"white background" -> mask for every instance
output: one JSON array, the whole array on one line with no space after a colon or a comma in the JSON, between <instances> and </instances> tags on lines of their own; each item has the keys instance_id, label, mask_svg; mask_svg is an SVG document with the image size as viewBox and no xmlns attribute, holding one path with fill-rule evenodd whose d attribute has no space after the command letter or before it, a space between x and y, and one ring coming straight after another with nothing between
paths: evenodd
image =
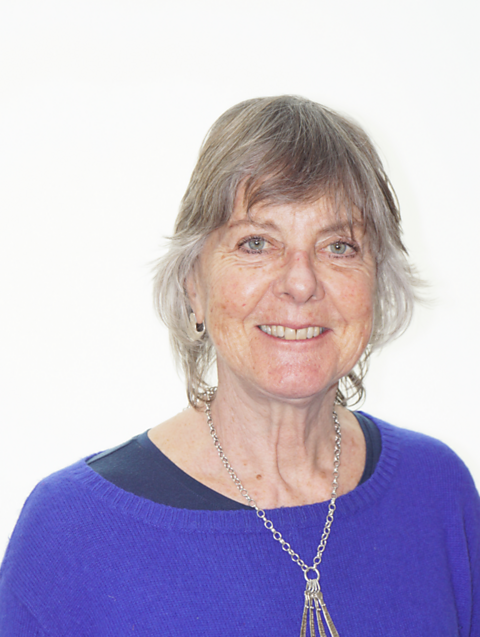
<instances>
[{"instance_id":1,"label":"white background","mask_svg":"<svg viewBox=\"0 0 480 637\"><path fill-rule=\"evenodd\" d=\"M368 131L380 149L402 205L406 244L422 275L431 282L432 307L419 309L408 333L372 360L364 409L394 423L439 437L459 452L480 484L479 414L477 409L479 345L479 112L479 4L473 0L444 1L324 0L176 0L3 1L0 8L0 182L1 202L0 265L1 339L0 552L4 547L26 496L40 478L88 454L119 443L176 413L186 405L183 384L174 371L166 331L155 318L151 298L151 263L161 254L162 237L169 234L202 139L210 125L225 109L246 98L283 93L301 94L355 117Z\"/></svg>"}]
</instances>

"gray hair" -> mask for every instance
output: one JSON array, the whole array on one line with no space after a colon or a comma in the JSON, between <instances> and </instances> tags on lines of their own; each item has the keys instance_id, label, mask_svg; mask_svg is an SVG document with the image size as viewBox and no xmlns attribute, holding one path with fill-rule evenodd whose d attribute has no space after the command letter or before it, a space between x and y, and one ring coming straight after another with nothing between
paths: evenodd
<instances>
[{"instance_id":1,"label":"gray hair","mask_svg":"<svg viewBox=\"0 0 480 637\"><path fill-rule=\"evenodd\" d=\"M193 341L188 334L190 306L185 287L185 281L208 236L230 219L239 183L244 184L246 211L261 201L275 204L316 201L323 195L330 196L347 211L351 223L354 208L360 211L376 266L377 283L372 336L368 346L355 369L340 381L337 397L343 404L355 397L357 403L364 395L363 381L370 353L403 333L410 322L416 297L415 286L421 284L407 260L407 252L401 238L401 220L396 196L372 142L358 125L322 105L297 96L280 96L247 100L226 111L213 125L202 144L198 160L182 202L167 252L157 263L154 292L156 309L169 330L173 351L186 376L188 401L195 406L207 386L205 375L215 359L215 351L207 330L202 339Z\"/></svg>"}]
</instances>

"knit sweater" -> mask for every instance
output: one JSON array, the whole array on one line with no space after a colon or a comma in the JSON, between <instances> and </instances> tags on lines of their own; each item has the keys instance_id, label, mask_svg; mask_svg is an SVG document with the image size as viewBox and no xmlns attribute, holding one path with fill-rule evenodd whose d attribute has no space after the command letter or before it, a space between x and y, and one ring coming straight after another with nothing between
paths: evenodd
<instances>
[{"instance_id":1,"label":"knit sweater","mask_svg":"<svg viewBox=\"0 0 480 637\"><path fill-rule=\"evenodd\" d=\"M102 478L83 460L43 480L28 498L11 539L0 573L0 636L5 637L55 637L194 636L291 637L299 634L304 602L305 577L252 511L192 511L158 504L126 492ZM439 441L374 420L382 435L382 454L372 478L337 500L337 510L321 567L321 584L325 601L341 637L480 637L480 501L468 470L453 452ZM324 525L328 502L307 506L276 509L266 513L275 526L305 561L311 564Z\"/></svg>"}]
</instances>

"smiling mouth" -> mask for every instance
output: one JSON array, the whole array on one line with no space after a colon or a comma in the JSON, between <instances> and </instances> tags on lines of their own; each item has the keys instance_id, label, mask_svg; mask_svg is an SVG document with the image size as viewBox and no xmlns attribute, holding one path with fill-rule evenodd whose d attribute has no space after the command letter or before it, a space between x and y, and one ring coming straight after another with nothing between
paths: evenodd
<instances>
[{"instance_id":1,"label":"smiling mouth","mask_svg":"<svg viewBox=\"0 0 480 637\"><path fill-rule=\"evenodd\" d=\"M327 329L317 326L298 329L294 329L278 325L259 325L260 330L269 335L286 340L304 340L313 338L323 333Z\"/></svg>"}]
</instances>

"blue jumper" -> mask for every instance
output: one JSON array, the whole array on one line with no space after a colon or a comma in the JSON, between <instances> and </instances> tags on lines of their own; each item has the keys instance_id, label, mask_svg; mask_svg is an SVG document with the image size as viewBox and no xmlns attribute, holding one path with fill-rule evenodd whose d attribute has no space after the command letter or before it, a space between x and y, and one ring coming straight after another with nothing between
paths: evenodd
<instances>
[{"instance_id":1,"label":"blue jumper","mask_svg":"<svg viewBox=\"0 0 480 637\"><path fill-rule=\"evenodd\" d=\"M253 510L209 511L178 509L135 496L106 481L83 460L43 480L27 500L9 544L0 573L0 636L5 637L108 637L197 636L220 637L294 637L299 634L303 608L304 575L263 526ZM468 470L450 449L438 441L373 419L382 435L382 453L372 478L337 500L337 510L321 567L321 584L326 604L341 637L480 637L480 500ZM306 506L276 509L266 512L275 526L308 564L313 560L325 521L328 502Z\"/></svg>"}]
</instances>

